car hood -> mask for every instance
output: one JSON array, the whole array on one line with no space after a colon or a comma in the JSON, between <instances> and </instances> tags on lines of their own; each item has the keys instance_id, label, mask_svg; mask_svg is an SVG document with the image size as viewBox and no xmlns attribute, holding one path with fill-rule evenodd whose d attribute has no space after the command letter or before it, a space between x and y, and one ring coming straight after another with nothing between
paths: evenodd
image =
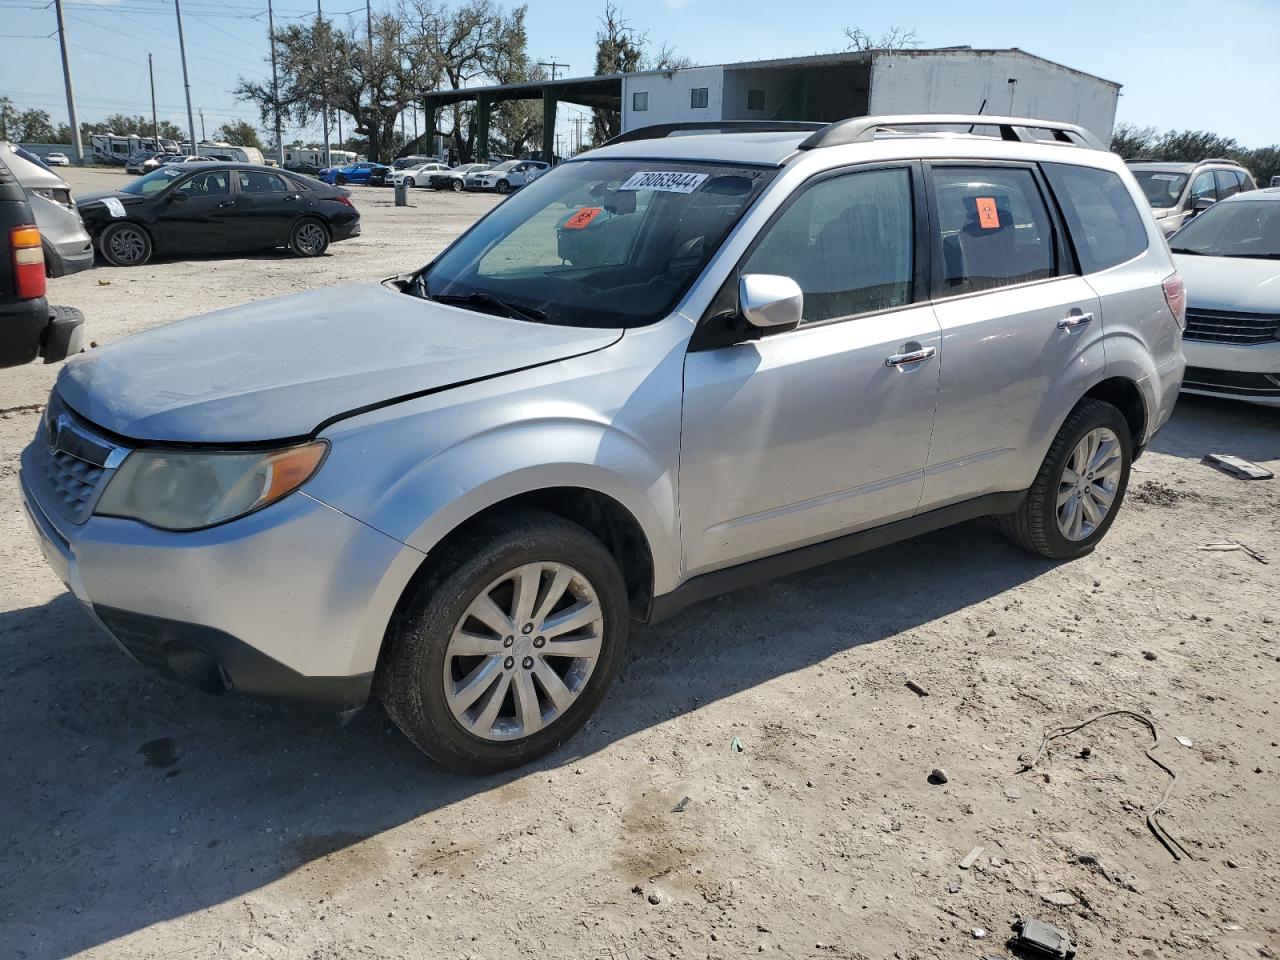
<instances>
[{"instance_id":1,"label":"car hood","mask_svg":"<svg viewBox=\"0 0 1280 960\"><path fill-rule=\"evenodd\" d=\"M1174 254L1174 260L1185 281L1189 307L1196 309L1209 309L1280 314L1280 260L1217 257Z\"/></svg>"},{"instance_id":2,"label":"car hood","mask_svg":"<svg viewBox=\"0 0 1280 960\"><path fill-rule=\"evenodd\" d=\"M104 199L117 199L125 206L140 205L148 199L138 195L116 190L118 191L98 191L76 196L75 201L78 210L83 215L105 210Z\"/></svg>"},{"instance_id":3,"label":"car hood","mask_svg":"<svg viewBox=\"0 0 1280 960\"><path fill-rule=\"evenodd\" d=\"M543 325L474 312L408 296L379 283L316 290L257 302L167 324L90 352L65 365L56 386L63 401L87 420L123 437L145 441L215 443L259 442L309 436L327 422L377 405L603 349L621 338L622 331Z\"/></svg>"}]
</instances>

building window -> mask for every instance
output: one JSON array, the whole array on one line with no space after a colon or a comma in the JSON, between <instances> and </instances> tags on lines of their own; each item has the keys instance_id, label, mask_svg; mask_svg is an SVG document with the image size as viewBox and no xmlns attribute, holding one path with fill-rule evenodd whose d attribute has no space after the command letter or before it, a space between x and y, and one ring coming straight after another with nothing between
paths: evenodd
<instances>
[{"instance_id":1,"label":"building window","mask_svg":"<svg viewBox=\"0 0 1280 960\"><path fill-rule=\"evenodd\" d=\"M691 91L691 109L708 108L709 93L708 88L705 87L701 88L693 88Z\"/></svg>"},{"instance_id":2,"label":"building window","mask_svg":"<svg viewBox=\"0 0 1280 960\"><path fill-rule=\"evenodd\" d=\"M753 111L763 111L765 108L765 90L749 89L747 95L747 109Z\"/></svg>"},{"instance_id":3,"label":"building window","mask_svg":"<svg viewBox=\"0 0 1280 960\"><path fill-rule=\"evenodd\" d=\"M648 110L648 92L633 92L632 110L639 112Z\"/></svg>"}]
</instances>

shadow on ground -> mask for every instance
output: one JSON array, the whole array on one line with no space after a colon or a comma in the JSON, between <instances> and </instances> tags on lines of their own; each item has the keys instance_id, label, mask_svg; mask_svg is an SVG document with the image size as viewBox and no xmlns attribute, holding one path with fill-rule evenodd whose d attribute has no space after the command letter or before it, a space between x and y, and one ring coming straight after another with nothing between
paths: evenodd
<instances>
[{"instance_id":1,"label":"shadow on ground","mask_svg":"<svg viewBox=\"0 0 1280 960\"><path fill-rule=\"evenodd\" d=\"M328 720L200 694L151 675L125 658L66 594L44 606L0 615L0 749L10 798L0 806L0 955L34 958L61 957L244 894L343 848L458 801L530 775L565 775L576 758L608 748L621 738L844 651L880 640L987 599L1052 567L1009 546L988 524L973 523L702 604L634 639L628 664L600 714L569 746L531 769L481 779L450 774L418 755L375 708L366 709L343 728Z\"/></svg>"}]
</instances>

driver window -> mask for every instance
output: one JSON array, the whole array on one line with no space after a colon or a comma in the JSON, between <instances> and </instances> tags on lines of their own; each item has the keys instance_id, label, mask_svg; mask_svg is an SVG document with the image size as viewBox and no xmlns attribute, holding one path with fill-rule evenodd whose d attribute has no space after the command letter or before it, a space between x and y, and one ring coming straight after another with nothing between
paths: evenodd
<instances>
[{"instance_id":1,"label":"driver window","mask_svg":"<svg viewBox=\"0 0 1280 960\"><path fill-rule=\"evenodd\" d=\"M1206 198L1212 200L1216 199L1214 176L1212 171L1205 171L1198 175L1193 182L1191 189L1191 204Z\"/></svg>"},{"instance_id":2,"label":"driver window","mask_svg":"<svg viewBox=\"0 0 1280 960\"><path fill-rule=\"evenodd\" d=\"M788 276L797 282L804 294L803 325L902 306L911 302L913 270L913 211L910 176L908 169L885 169L848 174L824 180L806 189L775 221L747 261L742 272Z\"/></svg>"}]
</instances>

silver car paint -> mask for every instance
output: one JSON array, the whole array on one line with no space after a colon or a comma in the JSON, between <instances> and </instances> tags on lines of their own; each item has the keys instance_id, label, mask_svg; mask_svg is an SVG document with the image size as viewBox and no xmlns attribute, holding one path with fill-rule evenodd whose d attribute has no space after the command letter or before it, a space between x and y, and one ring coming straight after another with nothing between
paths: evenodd
<instances>
[{"instance_id":1,"label":"silver car paint","mask_svg":"<svg viewBox=\"0 0 1280 960\"><path fill-rule=\"evenodd\" d=\"M36 223L46 247L46 262L51 276L57 278L93 267L95 254L91 238L85 229L81 216L75 208L68 208L40 194L28 192L27 196L32 208Z\"/></svg>"},{"instance_id":2,"label":"silver car paint","mask_svg":"<svg viewBox=\"0 0 1280 960\"><path fill-rule=\"evenodd\" d=\"M1142 375L1152 411L1146 441L1172 402L1166 383L1182 372L1177 333L1158 283L1174 269L1161 242L1108 282L1067 278L785 333L707 353L686 352L697 320L771 214L804 180L830 169L891 160L976 158L1072 162L1125 172L1119 159L1095 150L961 138L895 137L796 155L750 209L670 316L651 326L619 333L531 325L423 303L377 286L329 290L228 310L121 343L117 358L72 365L58 388L84 417L175 440L260 440L309 432L340 408L466 380L471 382L339 419L321 431L332 447L324 465L300 492L250 516L199 534L173 534L99 516L61 533L86 599L148 612L188 603L186 615L234 634L309 676L365 672L375 661L390 608L423 555L474 513L530 490L572 486L611 497L636 519L654 556L654 593L665 594L698 572L895 517L987 488L1020 489L1080 393L1121 370ZM796 137L703 136L631 143L599 150L590 156L775 161ZM1109 302L1147 279L1148 316L1107 320ZM885 354L914 343L937 345L937 355L910 370L882 371ZM238 351L248 370L230 368L228 355L206 356L227 329L246 336L262 360ZM1015 359L987 360L977 320L984 316ZM1077 333L1058 331L1054 319L1088 306L1104 315ZM335 610L319 595L346 576L356 579ZM948 404L945 442L933 422L940 396ZM857 364L865 379L845 375L828 350ZM996 372L994 405L980 372ZM1166 354L1137 359L1147 344ZM309 632L281 629L295 617ZM546 362L527 370L531 354Z\"/></svg>"}]
</instances>

